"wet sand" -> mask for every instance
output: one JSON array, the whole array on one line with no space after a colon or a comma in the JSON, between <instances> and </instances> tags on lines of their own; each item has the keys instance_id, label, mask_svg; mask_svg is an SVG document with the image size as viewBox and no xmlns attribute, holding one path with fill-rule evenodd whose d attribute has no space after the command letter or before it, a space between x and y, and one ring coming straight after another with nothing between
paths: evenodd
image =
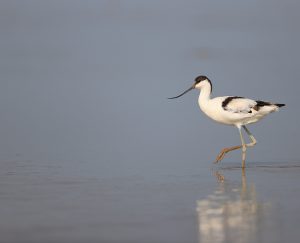
<instances>
[{"instance_id":1,"label":"wet sand","mask_svg":"<svg viewBox=\"0 0 300 243\"><path fill-rule=\"evenodd\" d=\"M26 161L7 161L0 164L0 181L1 218L0 226L1 242L137 242L250 242L296 242L300 236L298 228L300 206L299 201L300 189L299 185L300 163L250 163L243 177L238 163L225 162L219 166L196 166L190 169L186 168L176 172L177 169L153 170L149 172L136 174L129 170L123 175L109 175L93 173L85 168L97 168L96 162L85 163ZM67 174L65 168L69 168Z\"/></svg>"}]
</instances>

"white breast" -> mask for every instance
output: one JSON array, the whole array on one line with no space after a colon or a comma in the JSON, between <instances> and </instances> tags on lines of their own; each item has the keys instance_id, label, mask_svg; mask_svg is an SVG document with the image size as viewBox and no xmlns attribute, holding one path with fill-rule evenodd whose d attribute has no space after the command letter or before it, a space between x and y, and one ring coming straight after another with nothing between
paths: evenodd
<instances>
[{"instance_id":1,"label":"white breast","mask_svg":"<svg viewBox=\"0 0 300 243\"><path fill-rule=\"evenodd\" d=\"M224 99L224 97L217 97L212 99L211 99L204 102L199 99L198 102L201 109L206 115L215 121L223 124L232 125L232 121L229 116L228 117L229 112L226 112L222 107L222 102Z\"/></svg>"}]
</instances>

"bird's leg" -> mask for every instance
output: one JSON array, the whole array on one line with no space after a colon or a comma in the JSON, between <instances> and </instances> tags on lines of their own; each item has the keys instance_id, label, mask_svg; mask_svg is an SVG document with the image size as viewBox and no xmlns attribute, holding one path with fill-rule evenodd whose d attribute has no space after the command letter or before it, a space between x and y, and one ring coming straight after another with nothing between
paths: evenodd
<instances>
[{"instance_id":1,"label":"bird's leg","mask_svg":"<svg viewBox=\"0 0 300 243\"><path fill-rule=\"evenodd\" d=\"M216 163L217 163L223 159L226 154L227 153L231 151L243 148L243 149L245 152L243 152L242 157L242 163L242 167L244 167L243 164L245 164L245 159L246 155L246 147L251 147L255 145L257 142L253 135L250 132L246 127L246 126L242 125L244 126L242 126L245 131L248 135L251 140L251 142L247 144L246 144L243 142L244 140L241 134L241 130L239 127L240 138L241 136L242 145L235 146L227 148L222 149L217 158L215 162Z\"/></svg>"},{"instance_id":2,"label":"bird's leg","mask_svg":"<svg viewBox=\"0 0 300 243\"><path fill-rule=\"evenodd\" d=\"M244 141L242 134L241 128L239 127L238 126L241 141L242 143L242 166L243 170L245 167L246 151L247 147Z\"/></svg>"},{"instance_id":3,"label":"bird's leg","mask_svg":"<svg viewBox=\"0 0 300 243\"><path fill-rule=\"evenodd\" d=\"M231 151L236 150L242 148L242 145L238 145L236 146L225 148L224 147L218 155L215 162L213 163L218 163L220 161L224 158L225 154Z\"/></svg>"},{"instance_id":4,"label":"bird's leg","mask_svg":"<svg viewBox=\"0 0 300 243\"><path fill-rule=\"evenodd\" d=\"M246 132L250 138L251 139L251 143L246 144L247 147L251 147L255 145L257 142L257 141L254 137L246 127L245 125L242 126L243 128Z\"/></svg>"}]
</instances>

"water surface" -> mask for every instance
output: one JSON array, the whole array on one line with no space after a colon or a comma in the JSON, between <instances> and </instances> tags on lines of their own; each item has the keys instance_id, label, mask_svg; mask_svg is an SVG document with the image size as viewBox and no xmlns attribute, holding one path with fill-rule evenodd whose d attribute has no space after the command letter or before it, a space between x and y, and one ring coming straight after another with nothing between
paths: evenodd
<instances>
[{"instance_id":1,"label":"water surface","mask_svg":"<svg viewBox=\"0 0 300 243\"><path fill-rule=\"evenodd\" d=\"M296 242L300 235L297 227L299 220L299 185L300 163L256 163L248 168L244 176L237 163L223 164L223 167L202 166L195 163L190 169L177 170L177 168L151 170L147 173L128 171L120 175L106 176L93 172L97 167L96 163L74 163L74 166L69 168L69 163L42 162L24 161L6 161L1 164L0 193L2 219L0 223L1 242L127 242L281 242L285 240ZM64 171L68 166L68 172Z\"/></svg>"}]
</instances>

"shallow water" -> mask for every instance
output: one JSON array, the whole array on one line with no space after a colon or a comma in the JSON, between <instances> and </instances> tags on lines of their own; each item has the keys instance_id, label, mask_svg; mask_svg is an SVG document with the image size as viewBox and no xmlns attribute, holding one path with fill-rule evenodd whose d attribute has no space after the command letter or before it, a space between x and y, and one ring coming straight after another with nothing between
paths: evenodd
<instances>
[{"instance_id":1,"label":"shallow water","mask_svg":"<svg viewBox=\"0 0 300 243\"><path fill-rule=\"evenodd\" d=\"M237 163L223 163L220 167L196 165L192 168L175 172L174 169L153 171L149 173L135 174L131 172L121 175L109 176L85 173L86 167L93 168L95 164L87 163L75 164L65 173L64 168L69 167L69 163L49 163L38 161L9 161L1 163L0 190L1 210L2 219L0 223L1 242L150 242L281 242L285 241L296 242L300 235L298 230L300 189L299 185L300 163L255 163L250 166L243 176Z\"/></svg>"}]
</instances>

